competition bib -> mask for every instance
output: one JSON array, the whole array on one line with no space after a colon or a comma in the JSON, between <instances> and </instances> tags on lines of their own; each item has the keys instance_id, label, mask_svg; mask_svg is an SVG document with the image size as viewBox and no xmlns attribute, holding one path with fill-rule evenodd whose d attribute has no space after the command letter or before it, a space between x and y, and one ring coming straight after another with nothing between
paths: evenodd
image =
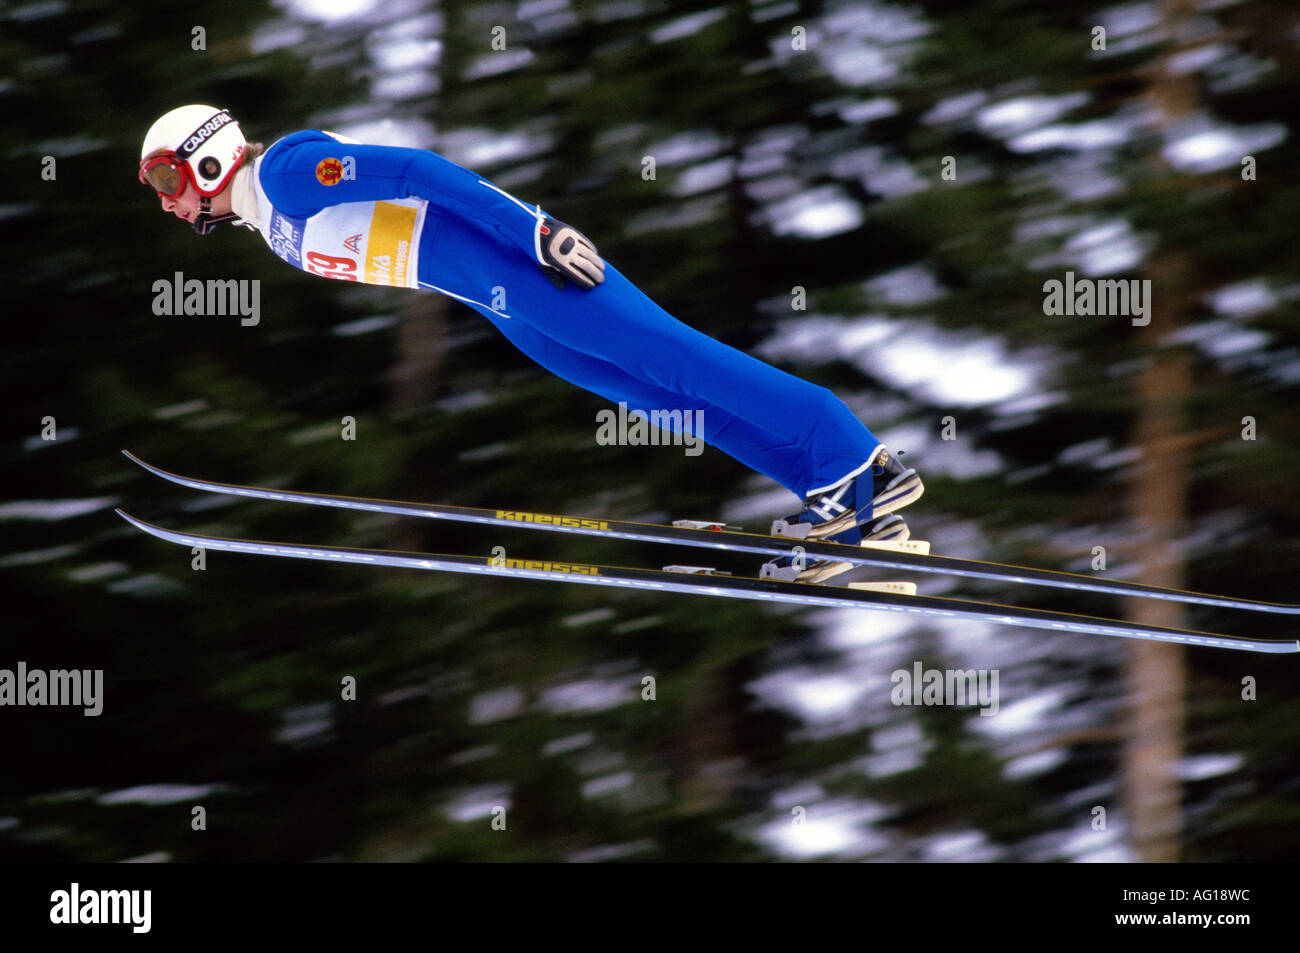
<instances>
[{"instance_id":1,"label":"competition bib","mask_svg":"<svg viewBox=\"0 0 1300 953\"><path fill-rule=\"evenodd\" d=\"M349 203L328 207L307 218L294 218L273 208L258 182L256 186L264 236L274 253L295 267L326 278L395 287L418 288L419 239L426 217L427 203L424 199L408 198Z\"/></svg>"}]
</instances>

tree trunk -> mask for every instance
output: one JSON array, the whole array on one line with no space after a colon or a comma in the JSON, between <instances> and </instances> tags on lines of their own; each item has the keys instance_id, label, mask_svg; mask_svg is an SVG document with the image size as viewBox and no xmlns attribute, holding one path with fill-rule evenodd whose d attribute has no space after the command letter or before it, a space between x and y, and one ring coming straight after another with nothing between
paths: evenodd
<instances>
[{"instance_id":1,"label":"tree trunk","mask_svg":"<svg viewBox=\"0 0 1300 953\"><path fill-rule=\"evenodd\" d=\"M1183 754L1185 675L1184 647L1167 643L1135 641L1128 652L1125 674L1130 710L1129 731L1123 757L1125 812L1131 821L1131 841L1142 862L1171 862L1179 858L1181 827L1180 783L1176 771ZM1154 310L1146 338L1152 361L1138 381L1140 406L1135 440L1142 455L1131 485L1131 506L1139 536L1138 550L1143 582L1163 587L1184 588L1184 561L1179 539L1184 533L1187 494L1186 449L1179 436L1182 430L1181 402L1191 393L1190 363L1184 354L1160 353L1155 339L1174 323L1174 301ZM1183 628L1186 623L1184 607L1169 601L1141 599L1129 602L1128 618L1144 624Z\"/></svg>"},{"instance_id":2,"label":"tree trunk","mask_svg":"<svg viewBox=\"0 0 1300 953\"><path fill-rule=\"evenodd\" d=\"M1151 319L1143 334L1143 348L1149 362L1138 379L1138 406L1135 441L1141 455L1130 486L1130 508L1138 533L1138 553L1144 582L1162 587L1185 588L1185 553L1182 541L1186 534L1188 444L1182 408L1192 392L1190 359L1184 351L1162 346L1162 341L1182 324L1192 301L1188 264L1177 251L1158 253L1148 268L1152 283ZM1141 862L1171 862L1180 859L1182 825L1181 786L1177 768L1183 757L1186 679L1185 650L1174 644L1136 641L1127 654L1125 676L1130 718L1122 760L1124 807L1131 824L1131 842ZM1196 91L1187 74L1177 75L1170 70L1168 58L1192 41L1189 28L1197 9L1193 0L1162 0L1159 7L1173 47L1156 69L1148 94L1157 117L1154 132L1164 135L1196 110ZM1132 621L1153 625L1186 627L1185 608L1179 604L1157 600L1130 600L1127 615ZM1159 173L1170 173L1161 163Z\"/></svg>"}]
</instances>

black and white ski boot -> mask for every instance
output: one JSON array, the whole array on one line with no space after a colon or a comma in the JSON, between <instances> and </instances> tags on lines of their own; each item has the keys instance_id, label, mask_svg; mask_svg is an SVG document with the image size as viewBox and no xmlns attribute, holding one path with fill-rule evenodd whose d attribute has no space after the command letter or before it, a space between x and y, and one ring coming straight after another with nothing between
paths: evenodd
<instances>
[{"instance_id":1,"label":"black and white ski boot","mask_svg":"<svg viewBox=\"0 0 1300 953\"><path fill-rule=\"evenodd\" d=\"M882 517L915 502L923 493L924 487L915 469L905 468L882 444L859 472L807 498L801 512L773 521L771 535L857 544L862 537L853 538L853 530L866 524L873 524Z\"/></svg>"},{"instance_id":2,"label":"black and white ski boot","mask_svg":"<svg viewBox=\"0 0 1300 953\"><path fill-rule=\"evenodd\" d=\"M800 512L772 522L771 534L801 539L859 545L865 542L902 542L911 538L906 522L892 512L916 501L925 489L914 469L905 468L882 444L860 471L809 497ZM803 582L821 582L851 569L853 564L841 561L819 560L808 564L801 555L780 557L763 566L760 577Z\"/></svg>"}]
</instances>

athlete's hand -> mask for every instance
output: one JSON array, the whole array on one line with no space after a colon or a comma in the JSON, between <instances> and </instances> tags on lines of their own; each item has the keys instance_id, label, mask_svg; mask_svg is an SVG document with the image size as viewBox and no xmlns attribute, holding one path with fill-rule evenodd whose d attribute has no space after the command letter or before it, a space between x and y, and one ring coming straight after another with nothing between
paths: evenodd
<instances>
[{"instance_id":1,"label":"athlete's hand","mask_svg":"<svg viewBox=\"0 0 1300 953\"><path fill-rule=\"evenodd\" d=\"M563 277L574 281L581 287L589 290L604 281L604 263L592 242L574 228L550 218L545 218L538 221L536 236L537 251L543 265L555 270Z\"/></svg>"}]
</instances>

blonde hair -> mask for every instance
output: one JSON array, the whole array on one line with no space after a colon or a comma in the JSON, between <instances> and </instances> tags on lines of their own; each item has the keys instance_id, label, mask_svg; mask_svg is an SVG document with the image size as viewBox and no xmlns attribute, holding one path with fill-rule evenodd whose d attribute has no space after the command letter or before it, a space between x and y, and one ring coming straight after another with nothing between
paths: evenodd
<instances>
[{"instance_id":1,"label":"blonde hair","mask_svg":"<svg viewBox=\"0 0 1300 953\"><path fill-rule=\"evenodd\" d=\"M240 168L251 163L266 150L263 142L247 142L245 151L239 163L236 168Z\"/></svg>"}]
</instances>

